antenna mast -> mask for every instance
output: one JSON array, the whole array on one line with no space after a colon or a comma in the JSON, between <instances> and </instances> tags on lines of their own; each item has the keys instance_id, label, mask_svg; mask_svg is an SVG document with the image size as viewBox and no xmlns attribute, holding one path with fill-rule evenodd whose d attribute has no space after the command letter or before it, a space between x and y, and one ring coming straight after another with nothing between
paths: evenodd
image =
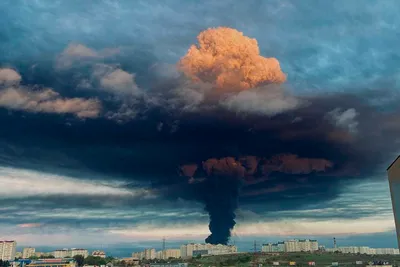
<instances>
[{"instance_id":1,"label":"antenna mast","mask_svg":"<svg viewBox=\"0 0 400 267\"><path fill-rule=\"evenodd\" d=\"M165 249L165 244L166 240L164 236L163 238L162 243L162 258L164 261L166 252Z\"/></svg>"},{"instance_id":2,"label":"antenna mast","mask_svg":"<svg viewBox=\"0 0 400 267\"><path fill-rule=\"evenodd\" d=\"M253 253L254 251L253 256L253 262L252 266L255 267L257 267L258 260L257 249L257 244L256 240L254 240L253 249L254 250Z\"/></svg>"}]
</instances>

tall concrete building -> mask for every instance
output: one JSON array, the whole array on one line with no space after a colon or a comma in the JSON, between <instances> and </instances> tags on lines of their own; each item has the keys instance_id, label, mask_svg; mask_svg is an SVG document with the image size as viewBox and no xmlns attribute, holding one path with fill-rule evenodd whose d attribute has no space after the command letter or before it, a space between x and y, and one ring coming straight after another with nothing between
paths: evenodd
<instances>
[{"instance_id":1,"label":"tall concrete building","mask_svg":"<svg viewBox=\"0 0 400 267\"><path fill-rule=\"evenodd\" d=\"M24 259L28 259L33 256L35 256L35 248L29 247L28 248L24 248L23 250L22 257Z\"/></svg>"},{"instance_id":2,"label":"tall concrete building","mask_svg":"<svg viewBox=\"0 0 400 267\"><path fill-rule=\"evenodd\" d=\"M182 258L189 258L199 254L218 255L237 253L237 247L232 245L225 245L217 244L219 245L207 244L198 244L190 243L188 244L182 245L180 249L181 253L180 252Z\"/></svg>"},{"instance_id":3,"label":"tall concrete building","mask_svg":"<svg viewBox=\"0 0 400 267\"><path fill-rule=\"evenodd\" d=\"M60 250L55 250L53 253L54 257L57 258L62 258L71 257L72 255L71 256L71 251L67 249L62 249Z\"/></svg>"},{"instance_id":4,"label":"tall concrete building","mask_svg":"<svg viewBox=\"0 0 400 267\"><path fill-rule=\"evenodd\" d=\"M319 249L317 240L310 240L306 239L298 240L294 239L296 240L288 240L283 242L273 243L263 244L262 249L263 252L311 252L316 251Z\"/></svg>"},{"instance_id":5,"label":"tall concrete building","mask_svg":"<svg viewBox=\"0 0 400 267\"><path fill-rule=\"evenodd\" d=\"M398 245L400 248L400 156L398 156L394 162L387 168L390 190L392 202L393 212L395 220L396 231L397 235Z\"/></svg>"},{"instance_id":6,"label":"tall concrete building","mask_svg":"<svg viewBox=\"0 0 400 267\"><path fill-rule=\"evenodd\" d=\"M5 261L10 261L15 259L16 251L16 245L17 245L16 241L0 241L0 260Z\"/></svg>"}]
</instances>

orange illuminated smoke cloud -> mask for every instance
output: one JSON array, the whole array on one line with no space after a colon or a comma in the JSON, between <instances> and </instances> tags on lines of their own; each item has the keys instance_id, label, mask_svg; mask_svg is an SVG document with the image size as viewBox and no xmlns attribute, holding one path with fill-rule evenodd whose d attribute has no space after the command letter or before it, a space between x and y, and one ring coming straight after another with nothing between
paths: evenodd
<instances>
[{"instance_id":1,"label":"orange illuminated smoke cloud","mask_svg":"<svg viewBox=\"0 0 400 267\"><path fill-rule=\"evenodd\" d=\"M195 81L200 81L214 84L218 88L226 88L244 90L266 84L277 83L283 83L286 79L286 75L282 72L278 60L274 58L266 58L260 55L257 40L244 36L243 33L231 28L221 27L208 29L200 33L197 38L198 42L198 46L192 45L185 56L179 62L178 67L183 73Z\"/></svg>"}]
</instances>

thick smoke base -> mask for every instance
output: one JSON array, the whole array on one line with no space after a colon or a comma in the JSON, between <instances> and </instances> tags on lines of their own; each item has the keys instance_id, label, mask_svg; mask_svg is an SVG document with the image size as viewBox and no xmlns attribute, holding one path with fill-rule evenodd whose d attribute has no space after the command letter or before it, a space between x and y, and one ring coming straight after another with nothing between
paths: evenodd
<instances>
[{"instance_id":1,"label":"thick smoke base","mask_svg":"<svg viewBox=\"0 0 400 267\"><path fill-rule=\"evenodd\" d=\"M231 231L235 225L235 212L238 206L238 198L239 188L238 181L227 176L214 176L206 182L207 186L207 192L204 197L205 209L209 214L210 218L209 228L211 233L205 240L206 243L215 244L227 244L231 235Z\"/></svg>"},{"instance_id":2,"label":"thick smoke base","mask_svg":"<svg viewBox=\"0 0 400 267\"><path fill-rule=\"evenodd\" d=\"M276 172L295 175L298 174L307 174L326 171L333 167L332 163L324 159L300 158L297 155L276 155L270 159L265 159L254 156L244 156L237 159L233 157L228 157L219 159L213 158L207 160L202 163L200 168L197 164L190 164L181 166L180 172L183 176L190 177L189 183L201 183L200 190L202 193L201 201L205 202L205 210L209 213L210 219L209 227L211 234L205 241L212 244L227 244L231 235L231 231L235 225L235 214L238 204L239 192L242 186L258 184L265 182L272 173ZM252 194L262 194L266 192L253 191Z\"/></svg>"}]
</instances>

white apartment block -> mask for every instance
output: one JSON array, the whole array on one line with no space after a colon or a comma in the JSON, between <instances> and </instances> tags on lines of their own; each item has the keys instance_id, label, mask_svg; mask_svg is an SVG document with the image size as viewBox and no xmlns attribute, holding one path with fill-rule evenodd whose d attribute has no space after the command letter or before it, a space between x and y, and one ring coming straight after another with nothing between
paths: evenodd
<instances>
[{"instance_id":1,"label":"white apartment block","mask_svg":"<svg viewBox=\"0 0 400 267\"><path fill-rule=\"evenodd\" d=\"M0 260L5 261L10 261L15 259L16 251L16 245L17 245L16 241L0 241Z\"/></svg>"},{"instance_id":2,"label":"white apartment block","mask_svg":"<svg viewBox=\"0 0 400 267\"><path fill-rule=\"evenodd\" d=\"M144 252L144 259L155 259L156 257L156 251L153 247L152 249L145 249Z\"/></svg>"},{"instance_id":3,"label":"white apartment block","mask_svg":"<svg viewBox=\"0 0 400 267\"><path fill-rule=\"evenodd\" d=\"M290 240L282 242L274 243L263 244L262 248L262 252L308 252L317 251L318 249L318 242L315 240L311 240L305 239L303 240Z\"/></svg>"},{"instance_id":4,"label":"white apartment block","mask_svg":"<svg viewBox=\"0 0 400 267\"><path fill-rule=\"evenodd\" d=\"M138 259L140 260L144 259L144 252L134 252L136 253L132 253L132 258Z\"/></svg>"},{"instance_id":5,"label":"white apartment block","mask_svg":"<svg viewBox=\"0 0 400 267\"><path fill-rule=\"evenodd\" d=\"M35 256L36 250L35 252L35 248L29 247L27 248L23 248L22 257L24 259L28 259L33 256Z\"/></svg>"},{"instance_id":6,"label":"white apartment block","mask_svg":"<svg viewBox=\"0 0 400 267\"><path fill-rule=\"evenodd\" d=\"M362 247L350 246L348 247L329 248L328 247L327 252L333 252L337 251L343 253L347 253L356 254L361 253L359 254L379 255L399 255L399 249L391 248L371 248L364 246Z\"/></svg>"},{"instance_id":7,"label":"white apartment block","mask_svg":"<svg viewBox=\"0 0 400 267\"><path fill-rule=\"evenodd\" d=\"M235 246L217 244L219 245L205 244L199 244L189 243L191 244L182 245L180 249L180 253L182 258L183 258L193 257L193 252L200 251L207 251L208 256L209 255L219 255L226 254L237 253L237 247Z\"/></svg>"},{"instance_id":8,"label":"white apartment block","mask_svg":"<svg viewBox=\"0 0 400 267\"><path fill-rule=\"evenodd\" d=\"M71 257L73 257L77 255L80 255L84 257L84 258L88 257L89 254L88 251L89 250L77 248L72 248L74 249L71 249L70 253Z\"/></svg>"},{"instance_id":9,"label":"white apartment block","mask_svg":"<svg viewBox=\"0 0 400 267\"><path fill-rule=\"evenodd\" d=\"M285 250L285 246L284 242L279 242L277 243L273 243L263 244L262 247L262 252L284 252Z\"/></svg>"},{"instance_id":10,"label":"white apartment block","mask_svg":"<svg viewBox=\"0 0 400 267\"><path fill-rule=\"evenodd\" d=\"M156 258L159 259L179 258L181 257L181 250L179 249L165 249L167 250L162 250L157 252L156 254Z\"/></svg>"},{"instance_id":11,"label":"white apartment block","mask_svg":"<svg viewBox=\"0 0 400 267\"><path fill-rule=\"evenodd\" d=\"M132 258L139 259L139 260L148 259L155 259L157 258L157 254L155 249L153 248L149 249L145 249L144 251L140 252L136 252L132 254Z\"/></svg>"},{"instance_id":12,"label":"white apartment block","mask_svg":"<svg viewBox=\"0 0 400 267\"><path fill-rule=\"evenodd\" d=\"M71 258L77 255L81 255L85 258L89 255L88 250L84 249L77 248L74 248L70 249L66 249L56 250L53 252L53 256L56 258L67 258L71 257Z\"/></svg>"},{"instance_id":13,"label":"white apartment block","mask_svg":"<svg viewBox=\"0 0 400 267\"><path fill-rule=\"evenodd\" d=\"M71 255L71 251L67 249L63 249L59 250L55 250L53 253L54 257L57 258L61 258L72 257Z\"/></svg>"}]
</instances>

